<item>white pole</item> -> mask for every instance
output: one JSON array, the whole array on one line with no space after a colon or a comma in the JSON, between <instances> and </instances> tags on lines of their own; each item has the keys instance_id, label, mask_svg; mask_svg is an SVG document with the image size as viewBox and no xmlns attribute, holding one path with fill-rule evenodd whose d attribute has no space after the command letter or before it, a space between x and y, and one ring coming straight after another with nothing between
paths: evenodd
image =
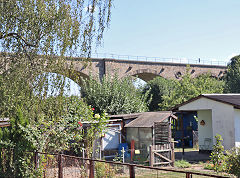
<instances>
[{"instance_id":1,"label":"white pole","mask_svg":"<svg viewBox=\"0 0 240 178\"><path fill-rule=\"evenodd\" d=\"M123 146L122 149L122 156L123 164L125 162L124 157L125 151Z\"/></svg>"}]
</instances>

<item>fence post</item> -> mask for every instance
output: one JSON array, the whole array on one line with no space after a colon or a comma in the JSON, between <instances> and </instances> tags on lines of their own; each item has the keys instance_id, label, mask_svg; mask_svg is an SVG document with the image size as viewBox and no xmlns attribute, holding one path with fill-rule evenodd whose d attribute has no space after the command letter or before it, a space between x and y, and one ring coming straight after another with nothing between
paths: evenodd
<instances>
[{"instance_id":1,"label":"fence post","mask_svg":"<svg viewBox=\"0 0 240 178\"><path fill-rule=\"evenodd\" d=\"M175 141L171 142L172 156L171 154L172 166L173 167L174 167L175 159L175 153L174 148L175 150L174 146L174 142Z\"/></svg>"},{"instance_id":2,"label":"fence post","mask_svg":"<svg viewBox=\"0 0 240 178\"><path fill-rule=\"evenodd\" d=\"M35 150L34 157L35 169L38 169L38 152L36 151Z\"/></svg>"},{"instance_id":3,"label":"fence post","mask_svg":"<svg viewBox=\"0 0 240 178\"><path fill-rule=\"evenodd\" d=\"M135 172L134 165L129 165L129 168L130 178L135 178Z\"/></svg>"},{"instance_id":4,"label":"fence post","mask_svg":"<svg viewBox=\"0 0 240 178\"><path fill-rule=\"evenodd\" d=\"M90 165L89 178L94 178L94 161L92 160L90 160Z\"/></svg>"},{"instance_id":5,"label":"fence post","mask_svg":"<svg viewBox=\"0 0 240 178\"><path fill-rule=\"evenodd\" d=\"M186 178L192 178L192 174L188 173L186 173Z\"/></svg>"},{"instance_id":6,"label":"fence post","mask_svg":"<svg viewBox=\"0 0 240 178\"><path fill-rule=\"evenodd\" d=\"M62 154L59 154L58 159L58 178L63 178L63 173L62 160Z\"/></svg>"},{"instance_id":7,"label":"fence post","mask_svg":"<svg viewBox=\"0 0 240 178\"><path fill-rule=\"evenodd\" d=\"M154 163L154 156L153 151L153 147L154 146L150 145L150 166L153 167Z\"/></svg>"}]
</instances>

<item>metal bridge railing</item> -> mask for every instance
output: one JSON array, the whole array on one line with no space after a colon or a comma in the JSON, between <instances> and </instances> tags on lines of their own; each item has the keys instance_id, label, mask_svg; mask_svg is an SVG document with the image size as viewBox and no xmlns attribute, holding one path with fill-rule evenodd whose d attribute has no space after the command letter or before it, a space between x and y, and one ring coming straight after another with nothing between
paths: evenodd
<instances>
[{"instance_id":1,"label":"metal bridge railing","mask_svg":"<svg viewBox=\"0 0 240 178\"><path fill-rule=\"evenodd\" d=\"M168 58L152 57L140 56L126 55L122 55L106 53L92 53L91 58L106 58L122 60L137 61L157 62L162 62L175 63L192 64L210 65L227 66L227 63L229 62L224 61L208 60L204 60L199 58L197 59L178 58Z\"/></svg>"}]
</instances>

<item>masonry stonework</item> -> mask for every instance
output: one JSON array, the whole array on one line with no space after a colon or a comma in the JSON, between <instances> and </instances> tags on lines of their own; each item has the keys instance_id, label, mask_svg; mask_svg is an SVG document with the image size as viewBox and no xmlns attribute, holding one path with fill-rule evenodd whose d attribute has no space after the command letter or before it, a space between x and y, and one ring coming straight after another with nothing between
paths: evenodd
<instances>
[{"instance_id":1,"label":"masonry stonework","mask_svg":"<svg viewBox=\"0 0 240 178\"><path fill-rule=\"evenodd\" d=\"M80 60L76 59L67 62L69 66L72 62L73 70L84 77L88 77L90 74L96 76L101 80L105 73L107 75L112 75L117 74L121 78L128 76L136 76L141 79L145 81L151 80L157 76L160 76L169 79L179 79L182 75L186 73L188 67L189 65L189 71L194 78L202 74L206 73L210 73L214 77L221 78L226 71L227 67L225 66L210 65L194 64L170 63L158 62L133 61L124 60L108 59L90 59L90 62L83 62Z\"/></svg>"}]
</instances>

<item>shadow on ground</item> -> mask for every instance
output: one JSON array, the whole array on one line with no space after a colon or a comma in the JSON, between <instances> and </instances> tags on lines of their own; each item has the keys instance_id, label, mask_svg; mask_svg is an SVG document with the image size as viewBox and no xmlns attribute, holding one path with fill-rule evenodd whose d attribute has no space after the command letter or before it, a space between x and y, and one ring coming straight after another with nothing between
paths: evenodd
<instances>
[{"instance_id":1,"label":"shadow on ground","mask_svg":"<svg viewBox=\"0 0 240 178\"><path fill-rule=\"evenodd\" d=\"M210 160L210 153L199 153L199 151L187 151L189 152L185 152L183 156L182 152L175 152L175 158L176 160L180 160L183 159L188 161L189 162L197 162L202 161L204 162Z\"/></svg>"}]
</instances>

